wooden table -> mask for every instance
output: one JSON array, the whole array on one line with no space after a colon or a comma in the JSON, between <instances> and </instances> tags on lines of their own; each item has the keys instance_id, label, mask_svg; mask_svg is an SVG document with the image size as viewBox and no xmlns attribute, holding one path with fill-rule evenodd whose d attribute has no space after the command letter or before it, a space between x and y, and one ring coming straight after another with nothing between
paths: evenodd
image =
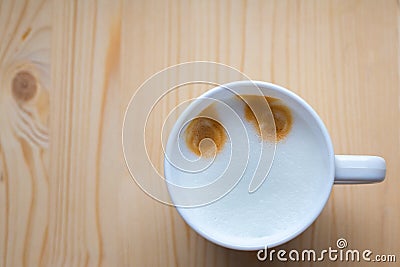
<instances>
[{"instance_id":1,"label":"wooden table","mask_svg":"<svg viewBox=\"0 0 400 267\"><path fill-rule=\"evenodd\" d=\"M335 186L327 205L317 221L299 237L278 248L289 249L324 249L335 245L338 238L346 238L351 249L371 249L375 254L395 254L400 262L400 185L399 38L399 1L378 1L162 1L108 0L68 1L22 1L2 0L0 7L0 266L247 266L268 264L257 261L256 252L240 252L223 248L206 241L187 226L174 209L155 201L142 192L129 175L122 152L121 137L124 112L133 93L151 75L171 65L194 60L216 61L235 67L253 79L273 82L291 89L309 102L324 120L333 140L336 154L368 154L384 156L387 162L387 176L384 183L373 185ZM153 145L150 149L152 155L160 155L157 164L162 164L161 147ZM325 261L324 266L341 266L346 263ZM176 105L180 98L170 98L170 105ZM154 131L153 139L158 140L158 132ZM275 262L283 266L292 264ZM301 266L311 266L306 262Z\"/></svg>"}]
</instances>

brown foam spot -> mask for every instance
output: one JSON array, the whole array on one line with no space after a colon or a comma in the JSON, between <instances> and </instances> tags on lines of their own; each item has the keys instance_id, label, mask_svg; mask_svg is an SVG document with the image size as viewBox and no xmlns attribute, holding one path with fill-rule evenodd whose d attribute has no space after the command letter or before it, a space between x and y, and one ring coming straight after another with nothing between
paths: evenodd
<instances>
[{"instance_id":1,"label":"brown foam spot","mask_svg":"<svg viewBox=\"0 0 400 267\"><path fill-rule=\"evenodd\" d=\"M199 117L192 120L187 127L185 131L186 139L186 143L189 149L194 153L199 156L210 157L219 152L223 147L226 141L226 133L224 127L217 121L211 118L203 117Z\"/></svg>"},{"instance_id":2,"label":"brown foam spot","mask_svg":"<svg viewBox=\"0 0 400 267\"><path fill-rule=\"evenodd\" d=\"M30 73L26 71L21 71L17 73L13 79L12 84L12 89L13 97L19 102L23 102L31 100L35 95L37 91L37 85L36 78Z\"/></svg>"},{"instance_id":3,"label":"brown foam spot","mask_svg":"<svg viewBox=\"0 0 400 267\"><path fill-rule=\"evenodd\" d=\"M199 156L203 154L203 156L208 157L212 156L214 153L214 144L216 148L216 152L220 151L224 145L226 140L226 135L225 131L223 127L220 123L213 119L204 117L196 118L190 122L186 130L186 143L189 149L197 155Z\"/></svg>"},{"instance_id":4,"label":"brown foam spot","mask_svg":"<svg viewBox=\"0 0 400 267\"><path fill-rule=\"evenodd\" d=\"M275 103L280 100L277 98L272 97L268 96L263 97L265 98L270 105L273 103Z\"/></svg>"},{"instance_id":5,"label":"brown foam spot","mask_svg":"<svg viewBox=\"0 0 400 267\"><path fill-rule=\"evenodd\" d=\"M274 118L275 125L276 131L276 140L279 141L285 138L289 133L291 129L293 122L293 120L290 109L286 106L282 105L271 105L271 110L273 114Z\"/></svg>"},{"instance_id":6,"label":"brown foam spot","mask_svg":"<svg viewBox=\"0 0 400 267\"><path fill-rule=\"evenodd\" d=\"M243 97L246 101L244 111L246 120L250 122L254 127L260 137L265 140L271 140L275 137L275 141L280 141L284 139L289 133L293 124L293 120L290 109L282 103L279 99L271 97L253 96L245 96ZM259 105L265 105L265 99L269 104L275 124L276 135L271 130L272 122L268 118L268 116L259 116L258 120L252 110L260 110ZM249 103L252 107L250 109Z\"/></svg>"}]
</instances>

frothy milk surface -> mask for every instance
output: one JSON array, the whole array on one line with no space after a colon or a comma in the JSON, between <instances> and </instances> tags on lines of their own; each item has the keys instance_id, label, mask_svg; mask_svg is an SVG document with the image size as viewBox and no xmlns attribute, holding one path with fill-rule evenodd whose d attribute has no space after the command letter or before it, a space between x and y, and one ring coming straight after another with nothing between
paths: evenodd
<instances>
[{"instance_id":1,"label":"frothy milk surface","mask_svg":"<svg viewBox=\"0 0 400 267\"><path fill-rule=\"evenodd\" d=\"M189 224L205 235L224 242L241 245L252 244L254 240L271 243L297 232L302 227L319 208L321 201L321 191L326 190L327 177L329 173L327 156L324 152L324 141L320 134L316 134L316 126L311 124L309 120L302 118L297 109L291 109L293 120L291 132L284 139L277 142L274 160L267 178L258 190L252 194L248 192L249 185L258 163L258 152L262 141L251 123L245 120L243 111L244 104L233 98L227 102L237 113L242 120L248 134L248 139L250 151L249 155L243 155L243 160L249 160L241 180L234 189L217 201L200 207L190 208L177 208L183 217L190 220ZM218 178L220 172L229 165L230 149L234 145L228 140L209 168L199 173L189 173L175 169L173 174L166 173L168 180L176 184L189 187L209 184ZM180 136L178 142L183 154L189 159L194 159L198 156L190 152L185 145L184 136ZM226 116L221 116L223 121ZM224 120L225 124L230 122Z\"/></svg>"}]
</instances>

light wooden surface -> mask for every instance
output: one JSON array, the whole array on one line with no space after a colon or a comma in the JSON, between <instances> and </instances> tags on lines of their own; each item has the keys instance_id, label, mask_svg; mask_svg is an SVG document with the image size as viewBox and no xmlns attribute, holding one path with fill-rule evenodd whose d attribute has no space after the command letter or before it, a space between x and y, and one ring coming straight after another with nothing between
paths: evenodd
<instances>
[{"instance_id":1,"label":"light wooden surface","mask_svg":"<svg viewBox=\"0 0 400 267\"><path fill-rule=\"evenodd\" d=\"M141 191L129 175L123 159L121 140L123 114L133 93L152 74L176 63L197 60L209 60L228 64L242 71L254 79L273 82L289 88L303 97L317 110L329 129L336 153L377 154L386 158L388 168L386 182L376 185L352 186L335 186L328 203L320 217L306 232L281 248L308 248L323 249L334 245L339 237L346 238L352 248L369 249L375 253L396 254L400 262L400 172L399 5L399 1L317 1L145 1L127 0L49 1L24 1L2 0L0 7L0 266L238 266L267 265L257 261L256 252L238 252L217 246L205 240L188 228L174 209L160 204ZM13 89L14 76L22 71L30 73L37 82L35 89ZM149 154L160 156L159 146L153 146ZM340 262L325 262L324 266L343 266ZM174 105L177 98L173 96L169 105ZM318 265L303 262L302 266Z\"/></svg>"}]
</instances>

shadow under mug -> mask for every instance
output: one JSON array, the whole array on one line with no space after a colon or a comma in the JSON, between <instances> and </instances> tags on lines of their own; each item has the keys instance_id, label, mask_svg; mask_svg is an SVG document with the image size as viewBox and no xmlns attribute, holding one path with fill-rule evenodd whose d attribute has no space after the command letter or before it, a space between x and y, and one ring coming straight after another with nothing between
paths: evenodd
<instances>
[{"instance_id":1,"label":"shadow under mug","mask_svg":"<svg viewBox=\"0 0 400 267\"><path fill-rule=\"evenodd\" d=\"M203 227L187 213L185 211L185 207L176 207L178 211L185 221L198 233L205 238L219 245L233 249L242 250L258 250L267 247L274 247L280 245L293 239L304 231L314 222L321 212L325 205L331 192L333 184L363 184L380 182L384 180L386 172L386 165L385 160L381 157L375 156L353 155L335 155L333 150L332 141L324 124L313 108L297 95L290 91L280 86L266 82L256 81L238 81L213 88L195 100L208 99L212 98L218 99L225 94L226 88L229 88L239 95L247 95L252 94L252 89L255 86L266 96L282 99L287 103L289 107L296 106L298 111L318 128L318 132L324 140L324 150L327 156L329 173L328 177L324 177L325 181L325 185L324 190L321 190L319 199L315 199L317 207L313 212L307 221L302 223L297 229L289 234L270 242L265 242L262 238L255 242L251 243L245 242L241 243L222 240L217 236L203 230ZM165 158L164 163L164 173L167 181L173 176L176 169ZM177 121L171 132L168 143L172 142L172 134L177 131L180 126ZM192 103L187 109L189 110L194 108L196 104ZM171 200L175 199L170 190ZM167 154L169 148L167 144Z\"/></svg>"}]
</instances>

